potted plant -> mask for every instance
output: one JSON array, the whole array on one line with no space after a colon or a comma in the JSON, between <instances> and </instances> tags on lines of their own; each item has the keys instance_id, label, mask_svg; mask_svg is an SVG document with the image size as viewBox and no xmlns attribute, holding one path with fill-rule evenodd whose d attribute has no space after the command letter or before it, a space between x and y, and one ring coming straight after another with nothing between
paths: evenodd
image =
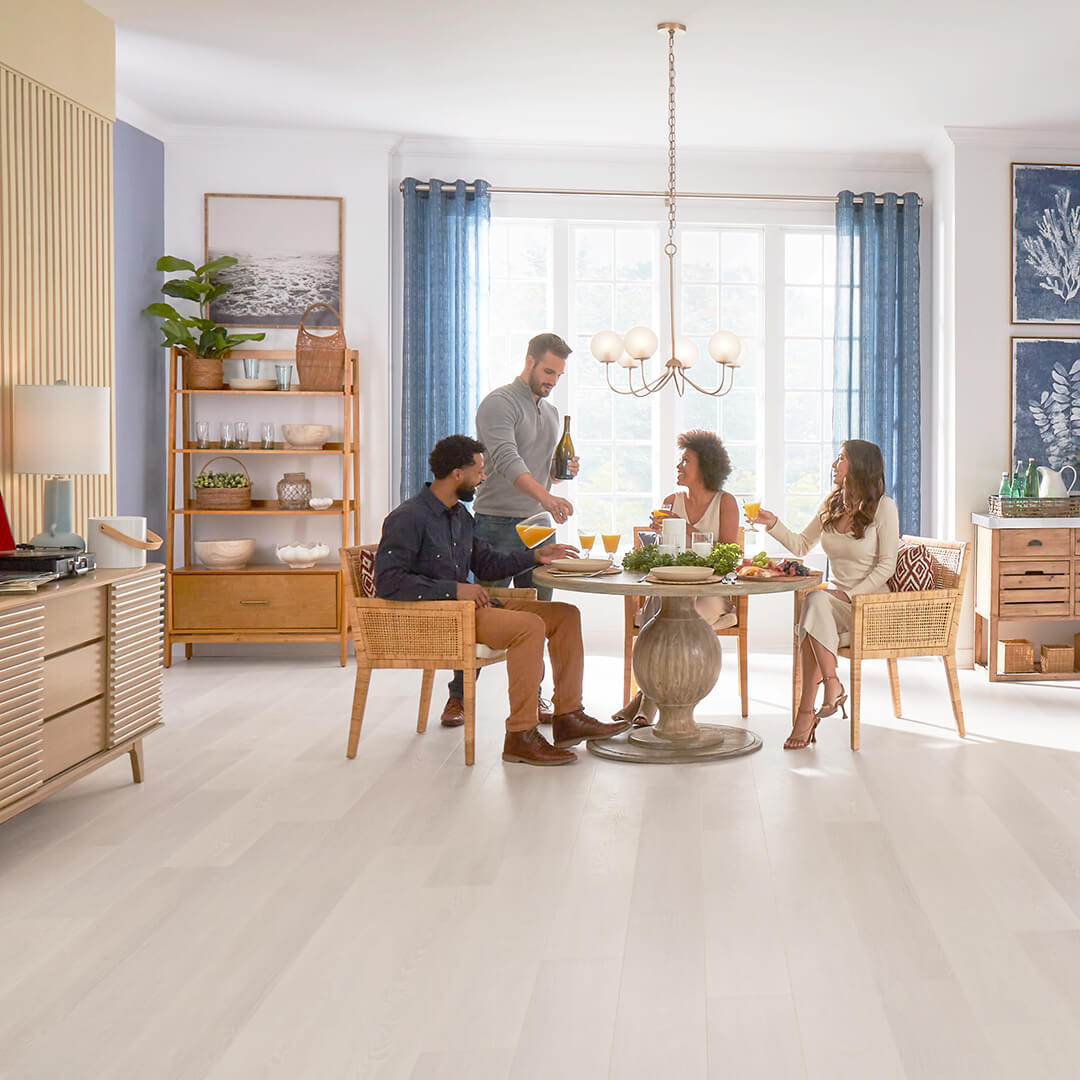
<instances>
[{"instance_id":1,"label":"potted plant","mask_svg":"<svg viewBox=\"0 0 1080 1080\"><path fill-rule=\"evenodd\" d=\"M207 317L210 303L232 289L232 283L215 281L215 274L238 263L235 257L223 256L199 267L187 260L165 255L156 262L156 270L171 273L188 271L192 276L167 280L160 291L167 296L194 302L199 306L199 317L184 316L168 303L156 302L149 305L143 312L162 319L163 347L176 347L183 351L183 384L187 389L221 389L223 385L222 357L234 346L247 341L262 341L265 337L265 332L232 334Z\"/></svg>"}]
</instances>

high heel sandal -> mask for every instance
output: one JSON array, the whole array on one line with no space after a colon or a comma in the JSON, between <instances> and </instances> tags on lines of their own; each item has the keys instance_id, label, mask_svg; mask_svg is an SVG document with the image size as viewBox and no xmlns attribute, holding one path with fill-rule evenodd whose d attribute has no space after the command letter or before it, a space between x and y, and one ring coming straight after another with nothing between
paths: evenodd
<instances>
[{"instance_id":1,"label":"high heel sandal","mask_svg":"<svg viewBox=\"0 0 1080 1080\"><path fill-rule=\"evenodd\" d=\"M813 723L810 728L805 737L800 738L795 735L794 729L785 742L783 748L787 750L805 749L810 743L816 743L816 729L821 718L811 709L799 709L796 715L796 719L804 713L809 712L814 718Z\"/></svg>"},{"instance_id":2,"label":"high heel sandal","mask_svg":"<svg viewBox=\"0 0 1080 1080\"><path fill-rule=\"evenodd\" d=\"M821 707L814 714L818 721L833 716L839 708L844 719L847 719L845 704L848 696L841 682L840 684L841 693L832 701L824 701ZM840 679L833 679L839 683Z\"/></svg>"}]
</instances>

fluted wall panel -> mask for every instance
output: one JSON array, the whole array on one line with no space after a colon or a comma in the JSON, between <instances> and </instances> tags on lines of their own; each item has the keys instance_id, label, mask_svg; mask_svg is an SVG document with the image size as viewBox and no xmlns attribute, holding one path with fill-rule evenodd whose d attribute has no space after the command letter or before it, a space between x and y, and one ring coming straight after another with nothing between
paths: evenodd
<instances>
[{"instance_id":1,"label":"fluted wall panel","mask_svg":"<svg viewBox=\"0 0 1080 1080\"><path fill-rule=\"evenodd\" d=\"M0 484L17 541L26 539L41 529L43 478L12 472L12 386L23 383L50 383L60 378L77 385L114 386L112 166L112 122L0 64ZM114 467L107 475L75 476L75 530L85 535L86 517L115 513Z\"/></svg>"}]
</instances>

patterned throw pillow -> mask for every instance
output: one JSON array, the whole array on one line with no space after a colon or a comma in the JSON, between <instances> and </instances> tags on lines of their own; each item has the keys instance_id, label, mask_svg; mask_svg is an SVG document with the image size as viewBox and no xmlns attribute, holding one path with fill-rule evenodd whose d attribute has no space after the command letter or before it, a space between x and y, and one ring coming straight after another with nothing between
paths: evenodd
<instances>
[{"instance_id":1,"label":"patterned throw pillow","mask_svg":"<svg viewBox=\"0 0 1080 1080\"><path fill-rule=\"evenodd\" d=\"M900 544L894 575L887 581L891 592L933 590L936 586L934 575L934 561L927 548L922 545L910 545Z\"/></svg>"},{"instance_id":2,"label":"patterned throw pillow","mask_svg":"<svg viewBox=\"0 0 1080 1080\"><path fill-rule=\"evenodd\" d=\"M360 554L360 573L361 595L366 598L372 598L376 597L375 584L375 551L362 550Z\"/></svg>"}]
</instances>

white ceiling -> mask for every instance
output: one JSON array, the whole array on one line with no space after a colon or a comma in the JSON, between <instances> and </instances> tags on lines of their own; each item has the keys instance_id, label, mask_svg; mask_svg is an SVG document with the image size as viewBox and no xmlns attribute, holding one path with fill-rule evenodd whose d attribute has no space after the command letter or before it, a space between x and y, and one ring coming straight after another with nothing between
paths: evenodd
<instances>
[{"instance_id":1,"label":"white ceiling","mask_svg":"<svg viewBox=\"0 0 1080 1080\"><path fill-rule=\"evenodd\" d=\"M653 26L661 19L681 19L690 29L677 43L679 142L684 148L922 152L943 126L1065 128L1078 127L1076 42L1080 37L1080 6L1058 0L902 0L871 5L843 0L781 0L735 5L706 0L544 0L529 4L507 0L410 0L377 4L364 0L91 0L118 25L118 94L171 124L351 128L409 136L640 146L662 143L666 136L666 48Z\"/></svg>"}]
</instances>

